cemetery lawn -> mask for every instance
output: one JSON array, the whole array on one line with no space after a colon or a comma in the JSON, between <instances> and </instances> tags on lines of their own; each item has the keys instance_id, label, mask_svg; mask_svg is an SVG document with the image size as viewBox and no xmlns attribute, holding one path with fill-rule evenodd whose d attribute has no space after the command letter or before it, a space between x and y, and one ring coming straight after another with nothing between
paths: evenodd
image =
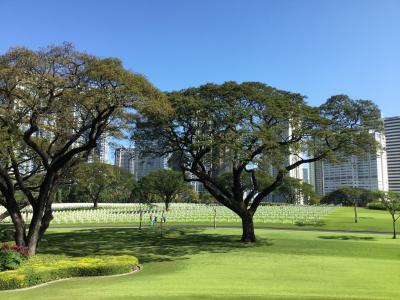
<instances>
[{"instance_id":1,"label":"cemetery lawn","mask_svg":"<svg viewBox=\"0 0 400 300\"><path fill-rule=\"evenodd\" d=\"M385 210L373 210L365 208L358 208L358 223L354 223L354 211L352 207L338 207L320 220L317 224L293 224L289 222L281 223L274 223L270 222L264 223L255 223L256 227L290 228L297 229L335 230L361 231L392 232L392 223L390 214ZM80 223L78 222L74 224L55 224L54 221L51 225L52 228L63 227L73 227L77 226L90 227L138 227L138 222L130 223L123 222L109 223ZM167 226L176 225L198 225L212 227L214 223L210 222L167 222ZM233 226L242 227L239 218L237 222L217 222L217 226ZM143 226L148 226L147 217L143 222Z\"/></svg>"},{"instance_id":2,"label":"cemetery lawn","mask_svg":"<svg viewBox=\"0 0 400 300\"><path fill-rule=\"evenodd\" d=\"M255 245L246 245L239 243L240 229L174 228L170 226L161 238L157 230L151 229L140 230L133 228L60 229L50 229L42 245L41 252L51 254L63 254L71 256L131 254L139 258L143 270L136 274L110 278L79 278L58 282L32 290L0 292L0 299L14 300L21 299L37 300L78 299L90 300L157 299L238 299L399 299L400 295L400 240L392 240L390 235L357 233L304 232L265 230L255 230L259 242Z\"/></svg>"},{"instance_id":3,"label":"cemetery lawn","mask_svg":"<svg viewBox=\"0 0 400 300\"><path fill-rule=\"evenodd\" d=\"M392 231L392 222L390 214L385 210L373 210L365 208L357 208L358 216L358 222L354 223L354 209L351 207L339 207L334 210L324 217L323 216L318 224L280 224L276 223L264 224L271 227L315 229L328 230L338 230L361 231L390 232Z\"/></svg>"}]
</instances>

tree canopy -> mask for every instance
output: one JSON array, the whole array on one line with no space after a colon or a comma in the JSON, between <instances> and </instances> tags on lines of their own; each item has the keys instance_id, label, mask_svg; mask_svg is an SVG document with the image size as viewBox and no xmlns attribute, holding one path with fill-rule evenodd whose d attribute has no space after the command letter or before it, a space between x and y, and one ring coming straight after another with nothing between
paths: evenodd
<instances>
[{"instance_id":1,"label":"tree canopy","mask_svg":"<svg viewBox=\"0 0 400 300\"><path fill-rule=\"evenodd\" d=\"M59 181L71 166L87 160L102 134L121 135L133 116L126 108L143 106L162 96L144 77L124 69L120 60L113 58L98 58L88 54L76 51L69 43L36 51L23 48L15 48L0 56L0 191L3 196L0 204L6 207L16 229L16 244L27 245L31 254L36 253L37 245L52 219L51 203ZM28 232L15 196L17 191L22 193L33 209L33 215ZM35 177L40 179L33 183Z\"/></svg>"},{"instance_id":2,"label":"tree canopy","mask_svg":"<svg viewBox=\"0 0 400 300\"><path fill-rule=\"evenodd\" d=\"M190 191L190 186L183 180L182 173L173 170L163 169L159 170L155 170L151 172L147 175L139 180L133 190L133 197L138 199L141 202L148 203L161 201L165 203L165 207L167 212L172 201L176 201L178 197L182 196Z\"/></svg>"},{"instance_id":3,"label":"tree canopy","mask_svg":"<svg viewBox=\"0 0 400 300\"><path fill-rule=\"evenodd\" d=\"M118 167L103 163L97 162L87 163L77 165L72 171L73 180L78 190L89 197L95 208L97 208L100 201L106 201L111 200L116 201L116 199L128 199L135 181L134 180L132 174Z\"/></svg>"},{"instance_id":4,"label":"tree canopy","mask_svg":"<svg viewBox=\"0 0 400 300\"><path fill-rule=\"evenodd\" d=\"M351 154L360 154L370 151L376 147L376 140L370 135L371 130L381 130L382 126L380 112L375 104L367 100L353 100L345 95L332 96L320 107L310 107L302 95L277 89L258 82L227 82L223 84L208 84L175 92L168 93L168 103L159 104L157 111L149 107L141 111L141 116L133 132L133 137L141 150L161 155L173 152L187 181L199 181L216 200L236 213L242 218L243 230L242 241L255 242L254 228L252 219L262 201L282 184L284 177L303 164L313 162L321 159L336 160ZM218 177L228 172L231 178L231 185L222 184ZM267 185L263 185L261 178L272 175L272 179ZM245 183L249 177L245 174L250 174L250 190ZM159 108L165 106L161 113Z\"/></svg>"}]
</instances>

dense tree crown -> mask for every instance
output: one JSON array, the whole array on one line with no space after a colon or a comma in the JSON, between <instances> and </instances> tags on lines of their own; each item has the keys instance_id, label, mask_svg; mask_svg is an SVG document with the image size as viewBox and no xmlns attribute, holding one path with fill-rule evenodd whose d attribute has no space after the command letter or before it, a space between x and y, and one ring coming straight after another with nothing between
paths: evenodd
<instances>
[{"instance_id":1,"label":"dense tree crown","mask_svg":"<svg viewBox=\"0 0 400 300\"><path fill-rule=\"evenodd\" d=\"M193 190L183 179L181 172L165 169L161 169L159 170L154 170L144 177L143 177L133 186L132 195L133 200L143 203L149 203L163 201L165 204L167 212L171 203L179 198L183 198L186 193L190 195Z\"/></svg>"},{"instance_id":2,"label":"dense tree crown","mask_svg":"<svg viewBox=\"0 0 400 300\"><path fill-rule=\"evenodd\" d=\"M28 244L31 254L35 253L38 242L52 219L51 210L51 201L59 180L69 167L86 159L95 147L100 136L105 133L119 135L122 128L129 124L130 116L125 109L134 106L146 105L153 98L159 97L157 90L150 85L144 77L125 70L119 60L114 58L99 59L93 56L75 51L70 44L48 48L40 51L33 51L23 48L13 49L0 57L0 180L1 204L6 207L16 227L16 243L21 244ZM27 234L15 195L18 190L33 208L33 217Z\"/></svg>"},{"instance_id":3,"label":"dense tree crown","mask_svg":"<svg viewBox=\"0 0 400 300\"><path fill-rule=\"evenodd\" d=\"M92 162L90 163L86 163L80 164L73 168L71 174L74 189L80 192L77 196L85 197L89 197L90 201L94 203L94 208L97 208L100 201L116 201L127 200L130 195L132 187L135 183L132 174L116 166L98 162Z\"/></svg>"},{"instance_id":4,"label":"dense tree crown","mask_svg":"<svg viewBox=\"0 0 400 300\"><path fill-rule=\"evenodd\" d=\"M252 218L262 200L282 184L284 177L291 171L303 164L323 159L334 161L351 154L362 154L376 147L375 139L370 134L370 130L380 130L382 126L379 109L369 100L353 100L345 95L333 96L319 107L308 106L302 95L279 90L258 82L247 82L239 84L234 82L227 82L221 85L209 84L168 94L169 103L163 103L165 113L160 113L160 109L154 111L150 108L141 111L143 117L138 121L133 136L142 150L159 154L174 153L180 167L188 181L199 181L218 201L238 214L243 220L243 241L255 241ZM231 178L229 187L218 179L221 174L229 172ZM272 176L272 180L262 180L267 176ZM247 183L248 179L250 174L250 188Z\"/></svg>"}]
</instances>

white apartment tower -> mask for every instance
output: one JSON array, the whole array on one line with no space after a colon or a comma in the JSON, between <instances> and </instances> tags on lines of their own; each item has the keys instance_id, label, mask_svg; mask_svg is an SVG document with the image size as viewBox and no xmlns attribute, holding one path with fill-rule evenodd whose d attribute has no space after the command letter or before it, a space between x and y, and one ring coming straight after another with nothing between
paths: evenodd
<instances>
[{"instance_id":1,"label":"white apartment tower","mask_svg":"<svg viewBox=\"0 0 400 300\"><path fill-rule=\"evenodd\" d=\"M388 173L389 190L394 191L400 192L400 117L398 116L394 117L385 118L384 121L386 140L387 157Z\"/></svg>"},{"instance_id":2,"label":"white apartment tower","mask_svg":"<svg viewBox=\"0 0 400 300\"><path fill-rule=\"evenodd\" d=\"M133 175L135 170L134 165L134 158L135 152L133 148L116 148L115 151L114 160L115 158L114 165L119 167L127 171Z\"/></svg>"},{"instance_id":3,"label":"white apartment tower","mask_svg":"<svg viewBox=\"0 0 400 300\"><path fill-rule=\"evenodd\" d=\"M94 153L99 162L104 163L110 163L109 156L109 144L107 135L101 135L98 141L97 140L97 145L95 149L94 148Z\"/></svg>"},{"instance_id":4,"label":"white apartment tower","mask_svg":"<svg viewBox=\"0 0 400 300\"><path fill-rule=\"evenodd\" d=\"M376 153L370 153L362 157L352 155L345 159L345 162L338 164L333 164L326 161L317 162L311 165L313 184L317 193L325 195L341 187L354 187L361 188L373 191L386 191L389 189L388 182L387 160L385 135L377 132L371 134L374 134L375 138L380 146Z\"/></svg>"}]
</instances>

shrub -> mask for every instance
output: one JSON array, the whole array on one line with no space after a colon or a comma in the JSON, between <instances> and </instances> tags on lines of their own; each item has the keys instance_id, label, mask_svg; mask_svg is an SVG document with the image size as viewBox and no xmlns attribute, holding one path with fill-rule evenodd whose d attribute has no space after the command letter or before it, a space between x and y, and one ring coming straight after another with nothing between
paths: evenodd
<instances>
[{"instance_id":1,"label":"shrub","mask_svg":"<svg viewBox=\"0 0 400 300\"><path fill-rule=\"evenodd\" d=\"M50 255L43 255L39 254L30 258L27 262L17 270L12 270L0 272L0 290L14 289L28 287L43 283L60 279L75 277L96 276L100 276L127 273L134 270L138 264L137 258L130 256L114 256L92 257L74 258L62 256Z\"/></svg>"},{"instance_id":2,"label":"shrub","mask_svg":"<svg viewBox=\"0 0 400 300\"><path fill-rule=\"evenodd\" d=\"M3 248L1 248L0 251L0 271L9 270L14 270L18 268L26 259L26 256L25 256L20 253L16 251Z\"/></svg>"},{"instance_id":3,"label":"shrub","mask_svg":"<svg viewBox=\"0 0 400 300\"><path fill-rule=\"evenodd\" d=\"M6 250L17 252L26 257L29 255L28 252L28 247L24 246L17 246L19 245L5 243L5 244L2 245L2 247L5 251Z\"/></svg>"},{"instance_id":4,"label":"shrub","mask_svg":"<svg viewBox=\"0 0 400 300\"><path fill-rule=\"evenodd\" d=\"M368 209L379 210L386 210L385 204L380 201L373 201L369 203L368 202L367 207Z\"/></svg>"}]
</instances>

